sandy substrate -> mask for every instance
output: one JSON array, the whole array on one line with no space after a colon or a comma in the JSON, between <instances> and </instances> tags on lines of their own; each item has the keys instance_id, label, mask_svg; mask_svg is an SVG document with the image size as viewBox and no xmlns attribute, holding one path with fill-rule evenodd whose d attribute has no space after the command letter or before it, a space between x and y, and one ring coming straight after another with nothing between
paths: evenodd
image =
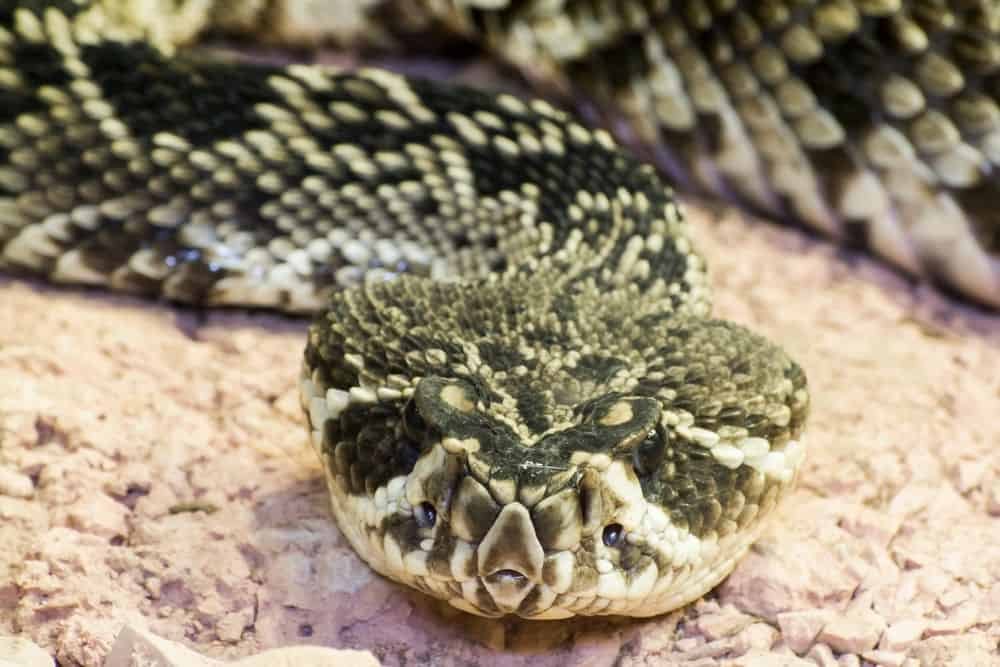
<instances>
[{"instance_id":1,"label":"sandy substrate","mask_svg":"<svg viewBox=\"0 0 1000 667\"><path fill-rule=\"evenodd\" d=\"M492 621L466 616L374 576L354 555L330 520L320 470L307 446L295 391L305 323L275 316L232 312L201 313L106 294L54 289L23 280L0 279L0 635L23 635L59 658L59 665L101 665L121 627L128 622L217 658L235 659L277 646L308 644L371 650L384 665L660 665L707 666L998 665L1000 610L1000 319L957 306L930 290L916 289L865 258L849 257L794 231L703 212L693 217L717 287L717 314L750 325L786 346L808 371L814 398L803 481L752 552L720 588L687 609L651 620Z\"/></svg>"}]
</instances>

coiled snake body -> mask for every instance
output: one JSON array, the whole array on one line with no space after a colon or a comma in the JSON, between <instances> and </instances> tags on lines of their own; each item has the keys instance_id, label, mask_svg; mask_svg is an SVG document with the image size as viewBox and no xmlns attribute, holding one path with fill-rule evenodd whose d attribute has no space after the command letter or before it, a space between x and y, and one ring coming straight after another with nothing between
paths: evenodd
<instances>
[{"instance_id":1,"label":"coiled snake body","mask_svg":"<svg viewBox=\"0 0 1000 667\"><path fill-rule=\"evenodd\" d=\"M703 262L691 247L681 213L656 172L617 148L612 138L546 103L406 78L377 69L348 73L307 65L271 66L211 62L158 45L148 27L122 20L113 2L0 0L0 266L70 283L94 284L191 303L246 305L319 313L310 329L300 385L312 441L323 460L335 519L359 555L380 572L474 614L556 618L579 614L655 615L699 597L724 577L761 531L762 522L793 483L804 452L798 440L809 407L804 374L780 349L737 325L711 319ZM445 24L480 38L515 62L528 62L619 105L641 143L658 148L674 140L663 162L696 186L728 191L770 212L795 215L835 233L860 226L871 248L917 274L936 275L973 298L997 305L995 164L1000 158L998 9L992 2L651 2L625 2L617 15L603 2L438 8Z\"/></svg>"}]
</instances>

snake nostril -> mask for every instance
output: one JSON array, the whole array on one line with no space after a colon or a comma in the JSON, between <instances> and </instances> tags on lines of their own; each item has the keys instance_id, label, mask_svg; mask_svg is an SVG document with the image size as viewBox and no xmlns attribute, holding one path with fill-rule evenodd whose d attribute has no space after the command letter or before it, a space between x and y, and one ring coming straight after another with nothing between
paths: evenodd
<instances>
[{"instance_id":1,"label":"snake nostril","mask_svg":"<svg viewBox=\"0 0 1000 667\"><path fill-rule=\"evenodd\" d=\"M501 569L492 573L491 578L498 581L506 581L512 583L520 583L527 579L526 575L516 570L510 569Z\"/></svg>"}]
</instances>

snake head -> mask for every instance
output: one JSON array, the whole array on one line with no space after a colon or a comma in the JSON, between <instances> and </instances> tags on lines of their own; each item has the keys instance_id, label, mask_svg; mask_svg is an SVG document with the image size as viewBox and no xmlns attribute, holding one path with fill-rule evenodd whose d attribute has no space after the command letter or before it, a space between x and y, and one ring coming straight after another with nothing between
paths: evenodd
<instances>
[{"instance_id":1,"label":"snake head","mask_svg":"<svg viewBox=\"0 0 1000 667\"><path fill-rule=\"evenodd\" d=\"M553 383L547 406L554 417L537 430L517 418L532 413L531 397L548 396L528 374L529 389L519 392L516 376L447 375L448 367L394 385L354 386L347 390L329 387L339 376L313 370L303 385L315 442L324 456L334 515L355 550L379 572L463 610L485 616L517 615L539 619L598 614L653 615L689 602L719 582L762 530L762 521L792 484L803 450L796 440L808 405L801 370L778 349L736 327L712 320L674 325L667 341L637 365L644 374L628 379L629 364L591 364L615 378L612 384Z\"/></svg>"},{"instance_id":2,"label":"snake head","mask_svg":"<svg viewBox=\"0 0 1000 667\"><path fill-rule=\"evenodd\" d=\"M557 599L591 598L599 604L627 594L625 577L632 577L640 587L651 583L650 558L643 560L628 531L640 523L647 510L635 470L648 470L664 457L665 440L659 427L660 403L647 397L607 396L581 406L579 423L524 444L513 428L490 416L481 388L463 378L423 377L400 412L399 446L418 453L403 482L385 484L397 491L395 512L386 513L378 528L384 532L376 569L474 614L494 616L512 613L535 618L557 618L573 614L555 603ZM603 575L619 571L621 579Z\"/></svg>"}]
</instances>

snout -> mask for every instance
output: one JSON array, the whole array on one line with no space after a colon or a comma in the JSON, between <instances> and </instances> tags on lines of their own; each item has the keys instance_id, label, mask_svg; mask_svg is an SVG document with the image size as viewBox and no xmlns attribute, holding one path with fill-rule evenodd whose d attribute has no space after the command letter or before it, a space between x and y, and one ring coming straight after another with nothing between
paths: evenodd
<instances>
[{"instance_id":1,"label":"snout","mask_svg":"<svg viewBox=\"0 0 1000 667\"><path fill-rule=\"evenodd\" d=\"M515 502L504 507L481 542L478 551L478 574L499 610L508 613L514 613L534 587L541 582L544 559L544 550L536 534L528 509L522 504Z\"/></svg>"}]
</instances>

